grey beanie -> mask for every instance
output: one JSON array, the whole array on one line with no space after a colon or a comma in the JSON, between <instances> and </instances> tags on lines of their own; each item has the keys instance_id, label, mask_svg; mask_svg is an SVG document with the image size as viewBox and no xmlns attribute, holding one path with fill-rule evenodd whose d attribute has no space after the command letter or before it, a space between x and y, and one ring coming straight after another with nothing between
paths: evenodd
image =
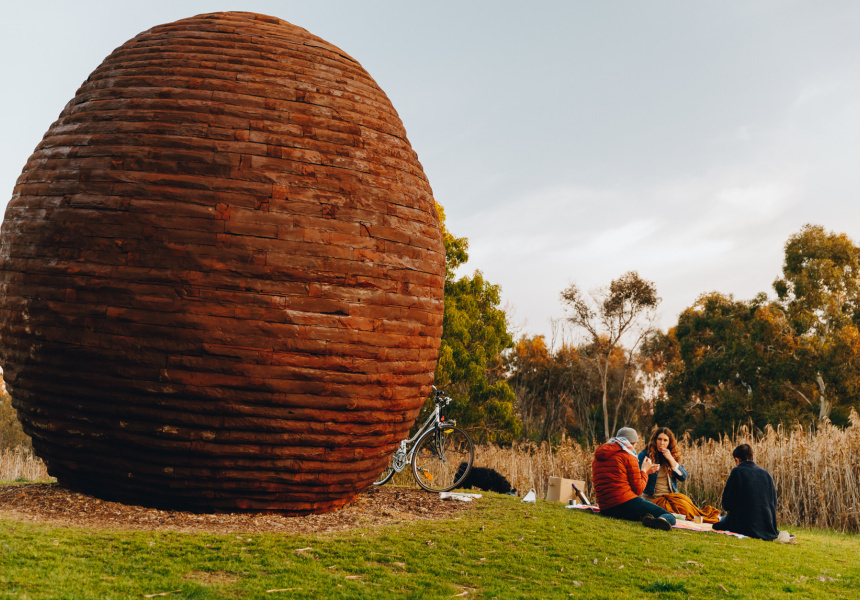
<instances>
[{"instance_id":1,"label":"grey beanie","mask_svg":"<svg viewBox=\"0 0 860 600\"><path fill-rule=\"evenodd\" d=\"M627 427L622 427L617 431L616 437L623 437L627 439L631 444L638 442L639 438L638 434L633 428Z\"/></svg>"}]
</instances>

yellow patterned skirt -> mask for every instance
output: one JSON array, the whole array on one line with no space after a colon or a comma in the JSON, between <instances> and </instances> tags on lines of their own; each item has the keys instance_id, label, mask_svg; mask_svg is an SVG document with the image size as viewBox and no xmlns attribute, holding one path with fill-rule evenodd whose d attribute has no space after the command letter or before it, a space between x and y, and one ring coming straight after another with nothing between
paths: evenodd
<instances>
[{"instance_id":1,"label":"yellow patterned skirt","mask_svg":"<svg viewBox=\"0 0 860 600\"><path fill-rule=\"evenodd\" d=\"M697 516L701 516L703 521L707 523L715 523L719 521L720 515L720 511L714 507L706 506L701 509L697 508L689 497L680 493L670 493L655 498L651 501L665 510L674 513L683 514L690 520Z\"/></svg>"}]
</instances>

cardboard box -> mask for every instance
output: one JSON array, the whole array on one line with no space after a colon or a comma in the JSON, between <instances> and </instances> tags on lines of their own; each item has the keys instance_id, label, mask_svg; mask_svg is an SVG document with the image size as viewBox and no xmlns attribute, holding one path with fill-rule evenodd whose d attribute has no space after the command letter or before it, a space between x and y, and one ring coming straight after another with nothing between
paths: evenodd
<instances>
[{"instance_id":1,"label":"cardboard box","mask_svg":"<svg viewBox=\"0 0 860 600\"><path fill-rule=\"evenodd\" d=\"M574 480L556 477L550 477L547 491L546 500L566 503L571 499L576 499L581 503L583 502L582 498L577 496L573 486L574 483L578 489L584 493L585 489L585 482L580 480Z\"/></svg>"}]
</instances>

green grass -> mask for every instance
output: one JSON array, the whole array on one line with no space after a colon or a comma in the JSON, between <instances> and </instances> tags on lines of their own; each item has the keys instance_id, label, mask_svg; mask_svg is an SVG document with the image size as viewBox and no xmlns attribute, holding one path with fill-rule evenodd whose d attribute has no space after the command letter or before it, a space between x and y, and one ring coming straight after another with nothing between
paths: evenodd
<instances>
[{"instance_id":1,"label":"green grass","mask_svg":"<svg viewBox=\"0 0 860 600\"><path fill-rule=\"evenodd\" d=\"M22 476L12 480L0 480L0 486L5 486L18 484L25 483L56 483L56 478L50 477L42 479L29 479Z\"/></svg>"},{"instance_id":2,"label":"green grass","mask_svg":"<svg viewBox=\"0 0 860 600\"><path fill-rule=\"evenodd\" d=\"M800 543L795 547L710 533L653 531L635 523L616 521L549 503L521 504L517 499L489 494L473 510L451 521L414 523L332 535L304 536L246 534L210 535L153 532L146 533L59 528L0 519L0 598L140 598L148 594L175 592L158 598L227 599L276 598L537 598L652 598L656 599L717 598L857 598L860 592L860 537L812 530L794 530Z\"/></svg>"}]
</instances>

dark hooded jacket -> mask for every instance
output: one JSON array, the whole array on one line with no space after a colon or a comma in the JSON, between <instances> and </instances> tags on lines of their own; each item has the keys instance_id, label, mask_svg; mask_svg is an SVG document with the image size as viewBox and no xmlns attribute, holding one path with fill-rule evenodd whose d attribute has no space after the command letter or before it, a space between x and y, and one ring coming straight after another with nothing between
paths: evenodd
<instances>
[{"instance_id":1,"label":"dark hooded jacket","mask_svg":"<svg viewBox=\"0 0 860 600\"><path fill-rule=\"evenodd\" d=\"M776 508L777 500L775 487L771 475L752 461L743 461L732 470L726 484L722 497L722 508L728 512L727 516L712 528L719 530L725 530L768 541L774 540L779 534L776 517Z\"/></svg>"},{"instance_id":2,"label":"dark hooded jacket","mask_svg":"<svg viewBox=\"0 0 860 600\"><path fill-rule=\"evenodd\" d=\"M606 510L640 496L645 488L647 479L640 470L636 456L624 451L617 443L606 443L599 446L596 450L592 467L593 471L593 481L597 502L601 510Z\"/></svg>"}]
</instances>

